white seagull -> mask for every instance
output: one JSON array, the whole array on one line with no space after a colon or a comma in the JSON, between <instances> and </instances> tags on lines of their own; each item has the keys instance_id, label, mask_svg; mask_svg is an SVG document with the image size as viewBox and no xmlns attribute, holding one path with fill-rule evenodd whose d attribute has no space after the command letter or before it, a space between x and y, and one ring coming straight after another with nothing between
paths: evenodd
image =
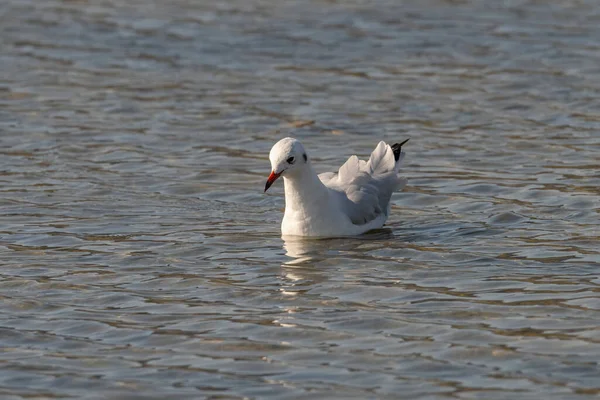
<instances>
[{"instance_id":1,"label":"white seagull","mask_svg":"<svg viewBox=\"0 0 600 400\"><path fill-rule=\"evenodd\" d=\"M281 227L283 235L322 237L355 236L383 226L390 213L390 200L393 192L401 190L406 185L406 179L398 175L399 167L405 155L401 148L409 139L391 146L381 141L372 153L368 161L360 160L353 154L340 168L338 172L328 172L317 175L311 164L311 160L301 143L293 138L284 138L274 145L269 154L272 170L265 186L265 193L279 176L284 177L285 211Z\"/></svg>"}]
</instances>

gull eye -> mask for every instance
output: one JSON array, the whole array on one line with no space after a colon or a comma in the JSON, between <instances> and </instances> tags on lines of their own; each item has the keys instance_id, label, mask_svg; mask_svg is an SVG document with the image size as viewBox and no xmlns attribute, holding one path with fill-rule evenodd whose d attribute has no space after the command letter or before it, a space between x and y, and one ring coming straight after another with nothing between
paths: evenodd
<instances>
[{"instance_id":1,"label":"gull eye","mask_svg":"<svg viewBox=\"0 0 600 400\"><path fill-rule=\"evenodd\" d=\"M295 159L293 156L291 158L290 156L287 160L286 159L287 163L292 164L294 163Z\"/></svg>"}]
</instances>

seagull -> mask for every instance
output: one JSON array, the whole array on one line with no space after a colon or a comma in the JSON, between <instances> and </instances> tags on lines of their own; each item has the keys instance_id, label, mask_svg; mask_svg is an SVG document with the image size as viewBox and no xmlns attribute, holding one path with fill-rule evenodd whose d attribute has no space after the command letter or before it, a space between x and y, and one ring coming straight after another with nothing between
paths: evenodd
<instances>
[{"instance_id":1,"label":"seagull","mask_svg":"<svg viewBox=\"0 0 600 400\"><path fill-rule=\"evenodd\" d=\"M311 164L311 160L303 146L297 139L287 137L281 140L272 147L269 155L272 171L265 185L265 193L279 177L283 177L286 206L281 226L282 236L328 237L355 236L383 226L390 213L390 200L393 192L401 190L407 182L405 178L399 176L399 167L405 155L401 148L409 139L391 146L381 141L371 154L368 161L361 160L354 154L340 167L338 172L328 172L317 175Z\"/></svg>"}]
</instances>

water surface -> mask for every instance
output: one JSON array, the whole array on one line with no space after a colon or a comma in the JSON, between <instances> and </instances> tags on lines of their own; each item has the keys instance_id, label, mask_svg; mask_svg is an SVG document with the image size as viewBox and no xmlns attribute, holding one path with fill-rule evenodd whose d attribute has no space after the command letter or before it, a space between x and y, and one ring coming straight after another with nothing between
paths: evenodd
<instances>
[{"instance_id":1,"label":"water surface","mask_svg":"<svg viewBox=\"0 0 600 400\"><path fill-rule=\"evenodd\" d=\"M8 0L0 4L0 257L0 398L240 399L244 398L571 399L596 398L600 393L600 232L600 66L600 5L593 1L383 1L295 1L239 0L208 2ZM270 168L267 156L272 143L289 134L302 140L320 173L336 168L350 155L367 156L379 140L396 141L410 137L404 171L410 185L395 197L387 228L357 239L283 240L278 232L284 204L280 182L266 194L261 193Z\"/></svg>"}]
</instances>

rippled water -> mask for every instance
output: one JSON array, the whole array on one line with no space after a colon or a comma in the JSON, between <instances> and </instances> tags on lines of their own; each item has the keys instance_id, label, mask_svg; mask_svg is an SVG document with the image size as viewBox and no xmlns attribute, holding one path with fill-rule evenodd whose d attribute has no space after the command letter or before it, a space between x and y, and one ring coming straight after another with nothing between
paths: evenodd
<instances>
[{"instance_id":1,"label":"rippled water","mask_svg":"<svg viewBox=\"0 0 600 400\"><path fill-rule=\"evenodd\" d=\"M0 398L218 399L259 398L558 399L594 397L600 395L600 156L600 3L593 1L404 1L297 1L243 0L217 2L117 0L98 1L6 0L0 6L0 168L2 216L0 220ZM265 196L262 191L269 168L267 152L275 141L290 134L300 138L322 172L338 166L351 154L367 155L378 141L409 138L405 170L410 185L393 198L393 214L386 229L355 239L282 241L279 230L284 198L280 182Z\"/></svg>"}]
</instances>

